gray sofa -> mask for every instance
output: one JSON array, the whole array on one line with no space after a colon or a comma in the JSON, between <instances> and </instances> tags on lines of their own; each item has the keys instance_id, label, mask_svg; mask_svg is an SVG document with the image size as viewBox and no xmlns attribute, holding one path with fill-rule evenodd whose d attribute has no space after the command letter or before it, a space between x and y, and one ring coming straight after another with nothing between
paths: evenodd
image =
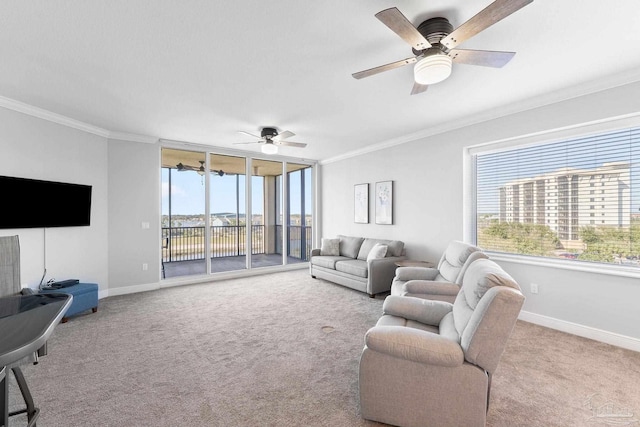
<instances>
[{"instance_id":1,"label":"gray sofa","mask_svg":"<svg viewBox=\"0 0 640 427\"><path fill-rule=\"evenodd\" d=\"M376 294L390 291L396 268L395 262L406 258L403 241L378 239L339 235L339 253L323 254L322 249L313 249L311 253L310 266L310 273L313 278L320 278L366 293L373 298ZM383 258L373 258L369 255L376 244L386 246L386 253Z\"/></svg>"}]
</instances>

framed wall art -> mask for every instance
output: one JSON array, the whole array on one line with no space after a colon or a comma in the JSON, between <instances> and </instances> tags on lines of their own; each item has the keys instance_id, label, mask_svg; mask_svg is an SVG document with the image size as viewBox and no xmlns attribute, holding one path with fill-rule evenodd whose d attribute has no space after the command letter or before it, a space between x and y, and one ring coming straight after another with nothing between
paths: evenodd
<instances>
[{"instance_id":1,"label":"framed wall art","mask_svg":"<svg viewBox=\"0 0 640 427\"><path fill-rule=\"evenodd\" d=\"M393 224L393 181L384 181L375 183L375 220L376 224L390 225Z\"/></svg>"},{"instance_id":2,"label":"framed wall art","mask_svg":"<svg viewBox=\"0 0 640 427\"><path fill-rule=\"evenodd\" d=\"M369 203L368 199L369 191L369 183L359 184L354 185L354 223L369 223Z\"/></svg>"}]
</instances>

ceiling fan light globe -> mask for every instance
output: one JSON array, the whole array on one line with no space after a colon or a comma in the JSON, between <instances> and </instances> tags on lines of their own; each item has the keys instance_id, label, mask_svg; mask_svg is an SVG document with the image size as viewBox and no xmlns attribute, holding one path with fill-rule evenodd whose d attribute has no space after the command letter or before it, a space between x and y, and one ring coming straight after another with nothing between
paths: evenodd
<instances>
[{"instance_id":1,"label":"ceiling fan light globe","mask_svg":"<svg viewBox=\"0 0 640 427\"><path fill-rule=\"evenodd\" d=\"M430 55L425 57L416 63L414 70L414 74L415 82L421 85L429 85L441 82L450 76L452 65L452 60L447 54L439 53L441 54Z\"/></svg>"},{"instance_id":2,"label":"ceiling fan light globe","mask_svg":"<svg viewBox=\"0 0 640 427\"><path fill-rule=\"evenodd\" d=\"M262 145L261 149L262 153L267 154L277 154L279 148L272 143L266 143Z\"/></svg>"}]
</instances>

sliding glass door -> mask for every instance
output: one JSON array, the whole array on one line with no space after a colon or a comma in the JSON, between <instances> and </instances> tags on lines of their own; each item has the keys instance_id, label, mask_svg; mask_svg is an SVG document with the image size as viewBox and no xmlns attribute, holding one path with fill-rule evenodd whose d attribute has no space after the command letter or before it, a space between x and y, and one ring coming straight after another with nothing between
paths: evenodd
<instances>
[{"instance_id":1,"label":"sliding glass door","mask_svg":"<svg viewBox=\"0 0 640 427\"><path fill-rule=\"evenodd\" d=\"M282 176L283 162L254 159L251 164L252 173L251 188L251 202L252 226L254 230L251 234L253 250L251 260L251 268L279 265L283 264L282 252L278 249L282 247L281 217L282 205L282 182L277 178Z\"/></svg>"},{"instance_id":2,"label":"sliding glass door","mask_svg":"<svg viewBox=\"0 0 640 427\"><path fill-rule=\"evenodd\" d=\"M205 215L205 167L206 157L204 153L183 150L163 149L161 174L162 178L161 257L162 277L167 278L191 275L206 274L205 251L206 226Z\"/></svg>"},{"instance_id":3,"label":"sliding glass door","mask_svg":"<svg viewBox=\"0 0 640 427\"><path fill-rule=\"evenodd\" d=\"M245 270L249 268L262 268L308 261L312 243L312 165L269 160L233 155L192 151L165 147L162 151L162 271L162 278Z\"/></svg>"},{"instance_id":4,"label":"sliding glass door","mask_svg":"<svg viewBox=\"0 0 640 427\"><path fill-rule=\"evenodd\" d=\"M246 159L242 157L214 154L209 154L209 160L210 180L209 203L211 238L211 273L246 269L247 265L246 256L246 230L247 226L246 203Z\"/></svg>"},{"instance_id":5,"label":"sliding glass door","mask_svg":"<svg viewBox=\"0 0 640 427\"><path fill-rule=\"evenodd\" d=\"M309 260L313 242L312 239L312 224L313 220L312 207L312 167L308 165L291 163L287 163L288 205L288 213L284 223L287 225L284 232L288 243L287 248L287 263L305 262Z\"/></svg>"}]
</instances>

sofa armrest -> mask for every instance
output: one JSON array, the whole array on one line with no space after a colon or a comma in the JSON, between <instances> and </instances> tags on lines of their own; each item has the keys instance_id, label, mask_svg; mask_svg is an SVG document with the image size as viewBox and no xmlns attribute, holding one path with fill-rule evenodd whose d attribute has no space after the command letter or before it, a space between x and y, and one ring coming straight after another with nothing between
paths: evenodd
<instances>
[{"instance_id":1,"label":"sofa armrest","mask_svg":"<svg viewBox=\"0 0 640 427\"><path fill-rule=\"evenodd\" d=\"M453 305L447 302L424 299L412 297L390 295L385 300L383 304L383 314L387 314L413 320L427 325L438 326L445 315L452 311Z\"/></svg>"},{"instance_id":2,"label":"sofa armrest","mask_svg":"<svg viewBox=\"0 0 640 427\"><path fill-rule=\"evenodd\" d=\"M439 271L435 268L423 267L398 267L395 273L395 279L403 281L416 280L434 280L437 276Z\"/></svg>"},{"instance_id":3,"label":"sofa armrest","mask_svg":"<svg viewBox=\"0 0 640 427\"><path fill-rule=\"evenodd\" d=\"M400 260L406 259L406 256L390 257L367 260L368 278L367 294L374 295L383 292L389 291L397 268L395 263Z\"/></svg>"},{"instance_id":4,"label":"sofa armrest","mask_svg":"<svg viewBox=\"0 0 640 427\"><path fill-rule=\"evenodd\" d=\"M402 288L402 294L424 294L439 295L456 296L460 290L460 286L454 283L448 282L421 280L412 280L405 283Z\"/></svg>"},{"instance_id":5,"label":"sofa armrest","mask_svg":"<svg viewBox=\"0 0 640 427\"><path fill-rule=\"evenodd\" d=\"M365 344L369 349L392 356L415 362L450 367L454 367L462 365L464 361L464 352L458 343L437 334L413 328L400 326L374 326L365 335Z\"/></svg>"},{"instance_id":6,"label":"sofa armrest","mask_svg":"<svg viewBox=\"0 0 640 427\"><path fill-rule=\"evenodd\" d=\"M322 251L318 248L314 249L312 249L310 255L311 257L315 256L319 256L321 252Z\"/></svg>"}]
</instances>

